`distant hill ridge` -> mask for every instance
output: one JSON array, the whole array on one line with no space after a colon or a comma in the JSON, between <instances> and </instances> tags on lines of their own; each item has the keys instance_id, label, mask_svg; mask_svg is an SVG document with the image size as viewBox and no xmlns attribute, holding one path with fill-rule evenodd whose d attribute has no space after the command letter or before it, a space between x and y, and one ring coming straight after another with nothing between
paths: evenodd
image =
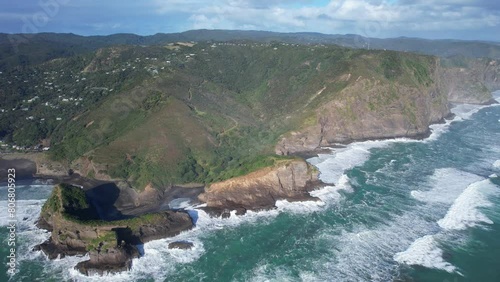
<instances>
[{"instance_id":1,"label":"distant hill ridge","mask_svg":"<svg viewBox=\"0 0 500 282\"><path fill-rule=\"evenodd\" d=\"M104 36L82 36L70 33L9 34L0 33L0 70L19 65L33 64L60 57L64 57L94 51L100 48L117 45L160 45L180 41L194 41L198 42L213 41L237 41L246 40L262 42L282 42L300 44L334 44L352 48L364 48L413 52L442 57L462 56L473 58L487 57L496 59L500 57L500 42L470 41L450 39L434 40L404 37L382 39L365 37L360 35L350 34L343 35L337 34L326 34L311 32L284 33L264 31L230 30L203 30L193 30L177 33L160 33L148 36L142 36L134 34L116 34Z\"/></svg>"}]
</instances>

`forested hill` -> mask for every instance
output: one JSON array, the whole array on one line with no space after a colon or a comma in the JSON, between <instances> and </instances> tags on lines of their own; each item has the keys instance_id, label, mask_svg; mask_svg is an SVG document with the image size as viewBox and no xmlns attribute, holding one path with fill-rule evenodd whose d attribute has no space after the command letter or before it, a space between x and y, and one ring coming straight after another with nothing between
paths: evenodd
<instances>
[{"instance_id":1,"label":"forested hill","mask_svg":"<svg viewBox=\"0 0 500 282\"><path fill-rule=\"evenodd\" d=\"M444 61L436 57L405 52L357 49L325 44L295 44L266 39L277 34L254 32L260 37L256 41L242 40L219 42L180 40L193 37L209 39L210 33L193 31L181 34L140 37L133 35L116 35L108 37L84 37L69 35L39 34L19 46L19 52L1 60L14 66L0 72L0 137L3 150L31 149L38 145L48 148L51 157L84 176L101 179L125 179L141 190L149 183L158 188L183 183L211 183L243 175L263 167L271 166L300 153L336 143L363 139L402 136L415 137L427 133L429 124L440 120L449 113L448 102L486 103L491 97L490 91L500 88L499 60L458 57ZM162 36L174 36L171 43L160 44ZM217 31L213 34L229 36L240 32ZM26 54L24 65L14 59Z\"/></svg>"},{"instance_id":2,"label":"forested hill","mask_svg":"<svg viewBox=\"0 0 500 282\"><path fill-rule=\"evenodd\" d=\"M192 30L187 32L165 34L161 33L149 36L141 36L133 34L117 34L106 36L82 36L71 34L42 33L38 34L0 34L0 70L19 65L33 64L60 57L65 57L97 50L103 47L119 45L159 45L181 41L190 41L201 42L210 41L221 42L246 40L265 43L278 42L301 44L334 44L352 48L364 48L413 52L444 57L460 56L478 58L484 57L493 58L500 58L500 43L496 42L449 40L430 40L404 37L383 39L369 38L358 35L342 35L301 32L302 33L282 33L262 31L216 30Z\"/></svg>"}]
</instances>

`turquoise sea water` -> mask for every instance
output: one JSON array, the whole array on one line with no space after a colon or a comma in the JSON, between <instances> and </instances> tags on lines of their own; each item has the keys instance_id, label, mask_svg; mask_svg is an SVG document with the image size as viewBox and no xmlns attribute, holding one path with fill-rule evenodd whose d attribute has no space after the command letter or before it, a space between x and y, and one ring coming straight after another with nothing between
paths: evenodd
<instances>
[{"instance_id":1,"label":"turquoise sea water","mask_svg":"<svg viewBox=\"0 0 500 282\"><path fill-rule=\"evenodd\" d=\"M191 211L198 216L197 228L176 237L147 243L144 247L145 256L135 261L132 272L102 278L81 276L71 268L84 257L47 261L42 254L29 251L32 247L49 236L33 225L41 205L50 192L52 186L39 183L18 188L18 199L18 237L19 273L12 277L7 275L5 266L7 251L4 238L8 235L5 227L0 230L0 252L2 263L0 267L0 281L161 281L500 281L500 178L494 174L500 174L500 107L460 106L454 110L458 115L452 123L432 126L433 136L423 141L404 140L373 141L351 144L346 148L308 160L319 168L322 180L333 185L311 193L321 198L323 203L291 203L280 201L276 210L223 219L211 219L201 211ZM188 251L167 249L168 242L183 239L194 242L195 248ZM6 225L5 210L5 198L0 198L0 225Z\"/></svg>"}]
</instances>

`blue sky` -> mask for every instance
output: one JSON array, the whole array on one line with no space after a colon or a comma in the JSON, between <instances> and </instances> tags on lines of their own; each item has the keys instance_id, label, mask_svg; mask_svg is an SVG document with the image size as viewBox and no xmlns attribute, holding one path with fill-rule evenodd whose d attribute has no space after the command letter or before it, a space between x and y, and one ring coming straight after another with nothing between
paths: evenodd
<instances>
[{"instance_id":1,"label":"blue sky","mask_svg":"<svg viewBox=\"0 0 500 282\"><path fill-rule=\"evenodd\" d=\"M144 35L159 33L181 32L192 29L229 29L262 30L285 32L296 32L303 31L336 34L352 33L370 37L394 37L401 36L434 38L474 39L500 41L500 1L496 0L331 0L214 0L210 1L194 0L51 0L24 0L20 1L0 0L0 32L12 33L55 32L74 33L84 35L103 35L117 33L133 33Z\"/></svg>"}]
</instances>

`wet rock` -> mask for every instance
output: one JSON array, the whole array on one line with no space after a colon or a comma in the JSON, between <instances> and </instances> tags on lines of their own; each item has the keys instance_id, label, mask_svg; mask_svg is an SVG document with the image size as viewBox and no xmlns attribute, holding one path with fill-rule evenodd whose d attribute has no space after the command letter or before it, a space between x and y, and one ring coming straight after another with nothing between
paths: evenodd
<instances>
[{"instance_id":1,"label":"wet rock","mask_svg":"<svg viewBox=\"0 0 500 282\"><path fill-rule=\"evenodd\" d=\"M132 260L139 257L139 252L135 246L129 245L124 245L106 249L102 249L97 252L91 252L89 260L78 263L75 268L82 273L89 276L96 275L106 275L130 270L132 266Z\"/></svg>"},{"instance_id":2,"label":"wet rock","mask_svg":"<svg viewBox=\"0 0 500 282\"><path fill-rule=\"evenodd\" d=\"M182 250L189 249L193 249L191 248L195 245L193 243L185 241L178 241L170 243L169 242L168 248L171 249L184 249Z\"/></svg>"}]
</instances>

